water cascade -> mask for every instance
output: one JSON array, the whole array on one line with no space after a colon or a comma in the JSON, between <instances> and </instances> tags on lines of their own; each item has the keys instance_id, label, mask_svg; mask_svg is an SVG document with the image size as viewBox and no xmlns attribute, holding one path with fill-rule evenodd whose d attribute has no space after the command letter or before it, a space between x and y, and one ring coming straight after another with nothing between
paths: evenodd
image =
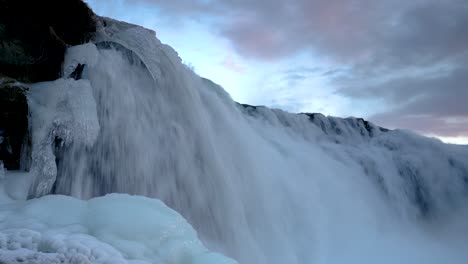
<instances>
[{"instance_id":1,"label":"water cascade","mask_svg":"<svg viewBox=\"0 0 468 264\"><path fill-rule=\"evenodd\" d=\"M448 145L404 131L384 129L361 119L328 117L318 114L292 114L276 109L237 104L220 86L198 76L183 64L173 49L159 42L152 31L105 18L106 26L101 29L95 42L69 48L65 60L62 80L33 84L29 96L32 118L31 186L27 192L30 198L52 193L87 199L111 193L136 194L160 199L187 219L209 249L223 253L243 264L364 263L466 263L468 241L468 149L462 146ZM79 64L85 65L80 79L67 78Z\"/></svg>"}]
</instances>

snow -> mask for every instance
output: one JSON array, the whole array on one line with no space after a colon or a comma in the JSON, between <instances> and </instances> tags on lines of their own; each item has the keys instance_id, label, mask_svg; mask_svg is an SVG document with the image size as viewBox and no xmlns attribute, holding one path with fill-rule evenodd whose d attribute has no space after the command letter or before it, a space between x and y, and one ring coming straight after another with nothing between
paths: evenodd
<instances>
[{"instance_id":1,"label":"snow","mask_svg":"<svg viewBox=\"0 0 468 264\"><path fill-rule=\"evenodd\" d=\"M106 263L111 264L128 263L141 264L145 263L178 264L192 263L209 264L234 264L235 262L219 254L208 251L197 238L197 234L189 224L177 213L166 206L159 200L142 197L119 194L113 194L85 201L65 196L47 196L20 203L0 204L0 260L4 263L70 263L78 264L87 263Z\"/></svg>"}]
</instances>

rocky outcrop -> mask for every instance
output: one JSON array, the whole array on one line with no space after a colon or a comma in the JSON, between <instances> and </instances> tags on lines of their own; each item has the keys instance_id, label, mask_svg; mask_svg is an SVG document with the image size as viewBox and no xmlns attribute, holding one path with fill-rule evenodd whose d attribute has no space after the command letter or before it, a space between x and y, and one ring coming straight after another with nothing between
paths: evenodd
<instances>
[{"instance_id":1,"label":"rocky outcrop","mask_svg":"<svg viewBox=\"0 0 468 264\"><path fill-rule=\"evenodd\" d=\"M372 137L377 133L382 132L388 132L390 129L383 128L375 125L368 121L361 118L357 118L351 117L345 118L327 117L320 113L300 113L307 116L309 120L319 127L326 134L335 134L339 135L343 133L343 129L337 124L344 121L349 128L353 130L358 131L361 136L365 136Z\"/></svg>"},{"instance_id":2,"label":"rocky outcrop","mask_svg":"<svg viewBox=\"0 0 468 264\"><path fill-rule=\"evenodd\" d=\"M22 148L26 148L30 145L29 138L27 135L28 127L28 106L26 96L27 88L20 85L13 80L0 75L0 160L2 160L6 169L11 170L16 170L20 169L21 157ZM28 162L27 161L23 161L23 165Z\"/></svg>"},{"instance_id":3,"label":"rocky outcrop","mask_svg":"<svg viewBox=\"0 0 468 264\"><path fill-rule=\"evenodd\" d=\"M0 73L23 82L34 82L52 80L59 78L66 47L70 45L77 45L89 41L93 36L96 30L96 21L94 13L82 0L43 0L39 1L31 0L0 0Z\"/></svg>"},{"instance_id":4,"label":"rocky outcrop","mask_svg":"<svg viewBox=\"0 0 468 264\"><path fill-rule=\"evenodd\" d=\"M20 153L27 153L31 145L28 133L28 108L26 96L27 88L20 83L36 82L54 80L60 77L65 51L68 46L81 44L90 40L96 32L96 17L90 8L81 0L44 0L40 1L30 0L0 0L0 158L8 170L29 169L29 158L22 158ZM84 66L79 66L73 74L72 78L79 79Z\"/></svg>"},{"instance_id":5,"label":"rocky outcrop","mask_svg":"<svg viewBox=\"0 0 468 264\"><path fill-rule=\"evenodd\" d=\"M350 138L350 135L356 134L357 135L364 139L368 139L373 137L378 134L390 131L389 129L377 126L362 118L355 118L353 117L343 118L328 116L328 117L320 113L301 113L292 115L296 115L296 117L303 116L307 117L307 120L314 124L317 127L326 135L332 137L336 143L340 142L339 138ZM237 105L241 108L242 111L251 116L256 116L261 115L262 110L269 109L264 106L257 106L246 104L242 104L238 103ZM290 126L281 115L290 115L292 114L286 112L273 110L271 113L275 114L284 126Z\"/></svg>"}]
</instances>

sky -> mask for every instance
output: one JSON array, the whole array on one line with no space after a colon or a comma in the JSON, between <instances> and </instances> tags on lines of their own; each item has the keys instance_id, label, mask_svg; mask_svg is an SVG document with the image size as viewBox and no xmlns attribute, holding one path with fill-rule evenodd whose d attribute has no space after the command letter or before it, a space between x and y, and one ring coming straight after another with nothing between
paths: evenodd
<instances>
[{"instance_id":1,"label":"sky","mask_svg":"<svg viewBox=\"0 0 468 264\"><path fill-rule=\"evenodd\" d=\"M264 105L292 112L320 112L328 115L344 117L352 116L365 118L382 127L408 129L424 135L437 137L446 142L468 145L468 1L462 0L268 0L85 0L97 14L140 25L154 30L161 41L172 46L186 64L193 68L196 73L221 85L238 102L256 105Z\"/></svg>"}]
</instances>

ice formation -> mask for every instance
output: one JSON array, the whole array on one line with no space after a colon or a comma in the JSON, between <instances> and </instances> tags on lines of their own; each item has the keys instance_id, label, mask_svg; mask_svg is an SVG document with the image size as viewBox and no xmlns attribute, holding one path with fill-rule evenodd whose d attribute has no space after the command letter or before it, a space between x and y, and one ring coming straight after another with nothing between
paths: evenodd
<instances>
[{"instance_id":1,"label":"ice formation","mask_svg":"<svg viewBox=\"0 0 468 264\"><path fill-rule=\"evenodd\" d=\"M179 214L167 207L159 200L142 197L119 194L112 194L92 199L85 201L67 196L47 196L18 204L0 204L0 263L41 263L48 264L57 263L84 264L88 263L105 264L121 264L130 263L137 264L152 263L183 264L187 263L228 264L235 264L235 262L215 253L209 252L197 238L195 231Z\"/></svg>"},{"instance_id":2,"label":"ice formation","mask_svg":"<svg viewBox=\"0 0 468 264\"><path fill-rule=\"evenodd\" d=\"M65 58L63 79L34 85L29 96L32 115L33 146L30 179L32 186L5 197L37 197L50 193L68 195L88 201L62 196L49 196L25 202L10 202L1 209L2 245L14 244L14 250L0 256L30 258L66 259L72 263L83 257L92 263L109 256L111 262L145 261L153 263L231 263L229 259L205 250L188 224L158 201L147 198L119 195L92 198L111 193L137 194L160 199L187 219L210 250L218 251L244 264L307 263L329 264L340 263L429 263L466 263L468 240L468 150L466 146L447 145L435 139L425 138L406 131L383 129L361 119L328 117L318 114L292 114L276 109L236 104L220 86L198 76L182 64L175 50L159 42L151 30L104 18L105 24L99 31L95 42L71 48ZM152 243L171 230L171 225L181 222L181 229L163 246ZM78 64L86 64L81 80L66 78Z\"/></svg>"},{"instance_id":3,"label":"ice formation","mask_svg":"<svg viewBox=\"0 0 468 264\"><path fill-rule=\"evenodd\" d=\"M57 170L56 165L56 159L53 148L60 148L67 147L73 144L76 148L92 146L97 138L99 131L99 124L97 118L96 105L94 100L92 88L88 80L60 79L56 81L37 84L31 87L29 99L29 105L32 110L31 120L32 132L32 140L33 144L31 172L35 180L39 181L33 183L31 191L37 196L49 194L56 179Z\"/></svg>"}]
</instances>

